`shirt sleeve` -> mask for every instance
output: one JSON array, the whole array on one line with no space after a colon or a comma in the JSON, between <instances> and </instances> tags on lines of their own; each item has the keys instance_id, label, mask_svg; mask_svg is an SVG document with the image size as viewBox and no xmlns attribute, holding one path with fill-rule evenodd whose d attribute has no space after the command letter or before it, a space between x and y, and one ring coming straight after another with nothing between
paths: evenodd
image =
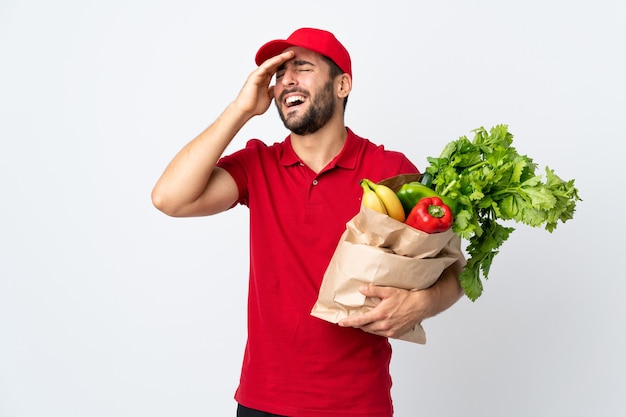
<instances>
[{"instance_id":1,"label":"shirt sleeve","mask_svg":"<svg viewBox=\"0 0 626 417\"><path fill-rule=\"evenodd\" d=\"M257 139L252 139L246 143L246 147L229 155L224 156L217 162L216 166L225 170L231 175L237 185L239 192L239 197L235 204L248 205L248 179L253 169L253 164L259 160L259 151L267 146L261 141Z\"/></svg>"},{"instance_id":2,"label":"shirt sleeve","mask_svg":"<svg viewBox=\"0 0 626 417\"><path fill-rule=\"evenodd\" d=\"M405 156L403 155L402 159L401 160L400 170L399 174L419 174L421 173L417 167Z\"/></svg>"}]
</instances>

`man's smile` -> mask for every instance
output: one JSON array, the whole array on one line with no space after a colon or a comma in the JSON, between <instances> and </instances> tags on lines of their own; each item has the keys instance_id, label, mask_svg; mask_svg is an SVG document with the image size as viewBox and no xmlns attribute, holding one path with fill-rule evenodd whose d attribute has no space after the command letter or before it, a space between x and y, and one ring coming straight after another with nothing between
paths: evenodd
<instances>
[{"instance_id":1,"label":"man's smile","mask_svg":"<svg viewBox=\"0 0 626 417\"><path fill-rule=\"evenodd\" d=\"M284 100L285 106L290 107L295 106L301 104L305 101L305 97L301 95L293 95L288 97Z\"/></svg>"}]
</instances>

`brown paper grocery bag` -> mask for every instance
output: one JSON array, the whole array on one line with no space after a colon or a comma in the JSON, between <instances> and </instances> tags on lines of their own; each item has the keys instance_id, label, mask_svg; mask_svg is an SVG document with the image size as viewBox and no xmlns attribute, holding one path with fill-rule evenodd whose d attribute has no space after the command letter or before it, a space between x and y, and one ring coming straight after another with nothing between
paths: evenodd
<instances>
[{"instance_id":1,"label":"brown paper grocery bag","mask_svg":"<svg viewBox=\"0 0 626 417\"><path fill-rule=\"evenodd\" d=\"M359 213L348 222L323 278L317 301L311 312L313 316L335 323L346 317L366 312L376 305L377 300L369 299L358 291L359 286L371 284L381 286L388 286L410 290L424 289L432 285L439 277L444 269L463 257L460 245L462 240L451 230L442 233L428 234L413 228L386 215L361 206ZM419 324L412 330L398 338L402 340L424 344L426 340L423 327Z\"/></svg>"}]
</instances>

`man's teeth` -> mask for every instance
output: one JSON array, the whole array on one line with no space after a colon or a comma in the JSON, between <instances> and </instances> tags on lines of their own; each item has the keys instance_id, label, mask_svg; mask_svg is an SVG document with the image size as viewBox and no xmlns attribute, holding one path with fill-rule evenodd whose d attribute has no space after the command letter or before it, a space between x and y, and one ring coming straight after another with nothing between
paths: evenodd
<instances>
[{"instance_id":1,"label":"man's teeth","mask_svg":"<svg viewBox=\"0 0 626 417\"><path fill-rule=\"evenodd\" d=\"M304 101L304 97L302 96L289 96L285 101L286 104L288 105L292 105L303 102Z\"/></svg>"}]
</instances>

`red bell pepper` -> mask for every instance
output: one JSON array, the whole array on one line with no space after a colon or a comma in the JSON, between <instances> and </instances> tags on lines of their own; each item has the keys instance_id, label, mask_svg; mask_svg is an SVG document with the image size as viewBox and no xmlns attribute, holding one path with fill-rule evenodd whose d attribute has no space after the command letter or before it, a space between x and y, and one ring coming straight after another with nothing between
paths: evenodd
<instances>
[{"instance_id":1,"label":"red bell pepper","mask_svg":"<svg viewBox=\"0 0 626 417\"><path fill-rule=\"evenodd\" d=\"M409 214L405 222L408 225L429 234L434 233L443 232L449 229L453 223L453 217L452 212L449 206L443 203L441 199L437 197L425 197L418 201Z\"/></svg>"}]
</instances>

